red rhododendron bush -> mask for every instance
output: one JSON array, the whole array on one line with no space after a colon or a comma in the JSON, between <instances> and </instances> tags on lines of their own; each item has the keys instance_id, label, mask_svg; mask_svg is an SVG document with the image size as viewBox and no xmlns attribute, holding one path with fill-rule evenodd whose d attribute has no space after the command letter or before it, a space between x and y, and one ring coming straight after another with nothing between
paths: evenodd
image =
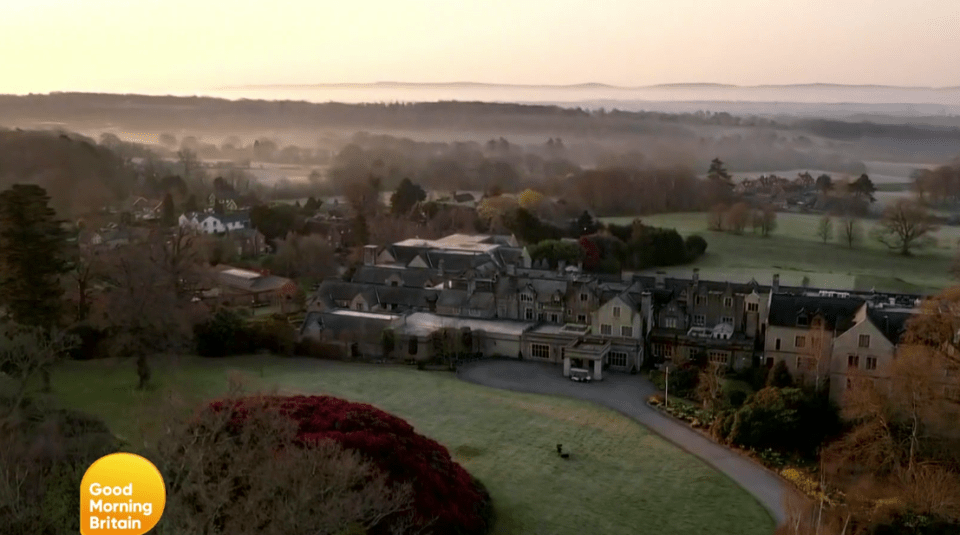
<instances>
[{"instance_id":1,"label":"red rhododendron bush","mask_svg":"<svg viewBox=\"0 0 960 535\"><path fill-rule=\"evenodd\" d=\"M230 497L234 502L251 494L276 496L290 493L290 487L302 488L299 497L271 498L287 504L312 494L313 486L331 488L339 484L342 489L335 500L319 494L297 508L306 509L301 516L332 514L332 510L355 509L351 529L370 534L406 533L461 534L485 534L492 525L492 501L484 486L453 460L444 446L417 433L407 422L370 405L350 402L329 396L269 396L240 398L211 403L192 424L192 431L175 442L193 444L191 436L209 439L212 435L231 438L223 442L233 453L210 451L195 455L204 465L197 473L221 486L223 477L237 463L258 467L287 460L285 465L255 471L275 474L270 480L238 478L239 483L231 485ZM262 518L260 532L268 531L291 532L299 529L275 518ZM175 471L191 464L183 455L184 447L178 444L166 457ZM289 426L291 440L285 444L271 440L271 436L284 433L273 428L279 423ZM321 461L302 456L319 449L326 450ZM202 509L202 499L190 498L180 502ZM229 533L228 518L215 521L217 528ZM270 454L258 459L250 450L262 450L265 443ZM224 423L219 430L211 432L210 421L218 419ZM252 505L254 509L273 508L273 501L258 500L269 505ZM344 497L346 493L357 492L359 487L366 487L363 495ZM340 448L341 452L329 452L330 444ZM210 468L211 458L219 459L216 467ZM177 491L177 481L172 481L172 493ZM290 471L288 476L275 475ZM242 457L233 462L229 457Z\"/></svg>"}]
</instances>

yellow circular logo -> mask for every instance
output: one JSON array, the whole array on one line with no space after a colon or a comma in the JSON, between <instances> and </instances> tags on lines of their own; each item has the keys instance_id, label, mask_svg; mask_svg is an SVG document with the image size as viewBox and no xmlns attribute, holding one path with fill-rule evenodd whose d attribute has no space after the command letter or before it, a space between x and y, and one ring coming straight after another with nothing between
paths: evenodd
<instances>
[{"instance_id":1,"label":"yellow circular logo","mask_svg":"<svg viewBox=\"0 0 960 535\"><path fill-rule=\"evenodd\" d=\"M143 535L157 525L165 506L166 490L162 476L154 464L144 457L129 453L115 453L100 458L89 467L82 480L80 492L80 535Z\"/></svg>"}]
</instances>

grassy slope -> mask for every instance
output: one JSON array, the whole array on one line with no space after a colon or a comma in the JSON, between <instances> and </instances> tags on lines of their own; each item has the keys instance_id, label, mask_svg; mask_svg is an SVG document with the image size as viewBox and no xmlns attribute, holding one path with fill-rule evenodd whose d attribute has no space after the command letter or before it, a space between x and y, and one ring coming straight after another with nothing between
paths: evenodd
<instances>
[{"instance_id":1,"label":"grassy slope","mask_svg":"<svg viewBox=\"0 0 960 535\"><path fill-rule=\"evenodd\" d=\"M723 533L759 534L772 532L773 522L765 510L735 483L621 415L575 400L504 392L461 382L451 374L398 367L378 367L270 357L246 357L220 360L184 359L179 366L154 372L160 389L143 395L130 389L135 377L131 363L118 365L107 362L67 362L54 376L56 393L64 404L101 415L119 433L136 442L138 420L149 423L165 388L174 384L202 399L224 393L231 370L240 370L255 389L277 388L281 393L323 393L372 404L408 420L418 431L446 445L457 460L486 484L494 497L499 518L495 534L662 533L666 534ZM554 451L558 441L573 455L573 461L561 461Z\"/></svg>"},{"instance_id":2,"label":"grassy slope","mask_svg":"<svg viewBox=\"0 0 960 535\"><path fill-rule=\"evenodd\" d=\"M748 232L741 236L707 231L707 213L677 213L643 217L647 224L676 229L683 235L699 233L708 240L707 254L694 265L668 271L689 275L691 267L700 267L703 278L728 278L732 280L755 278L762 283L769 283L772 273L779 272L784 284L799 284L803 276L808 276L813 286L852 289L853 285L858 289L868 290L876 285L877 290L936 291L954 283L949 272L960 231L959 227L944 227L935 234L937 246L907 258L892 254L868 235L876 221L866 220L861 222L864 233L862 244L852 250L834 241L824 245L815 234L821 215L778 213L778 226L773 236L765 239ZM607 218L603 221L625 224L633 218Z\"/></svg>"}]
</instances>

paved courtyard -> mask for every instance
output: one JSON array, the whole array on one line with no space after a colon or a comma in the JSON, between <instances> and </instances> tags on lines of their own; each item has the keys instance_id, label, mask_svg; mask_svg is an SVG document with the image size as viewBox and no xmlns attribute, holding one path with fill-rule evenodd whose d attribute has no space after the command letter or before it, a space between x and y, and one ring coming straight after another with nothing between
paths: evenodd
<instances>
[{"instance_id":1,"label":"paved courtyard","mask_svg":"<svg viewBox=\"0 0 960 535\"><path fill-rule=\"evenodd\" d=\"M796 492L791 486L766 469L740 454L712 441L685 425L648 406L645 399L658 391L650 381L638 375L607 373L602 382L578 383L562 377L560 365L522 361L494 360L474 363L461 367L457 374L462 380L486 386L520 392L566 396L592 402L617 411L637 421L674 444L700 458L738 483L754 496L771 514L780 525L785 521L784 496Z\"/></svg>"}]
</instances>

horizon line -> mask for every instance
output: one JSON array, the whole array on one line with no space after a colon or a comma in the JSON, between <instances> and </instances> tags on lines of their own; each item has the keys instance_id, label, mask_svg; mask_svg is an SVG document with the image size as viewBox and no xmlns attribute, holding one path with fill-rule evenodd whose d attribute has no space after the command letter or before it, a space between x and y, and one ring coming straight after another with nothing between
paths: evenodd
<instances>
[{"instance_id":1,"label":"horizon line","mask_svg":"<svg viewBox=\"0 0 960 535\"><path fill-rule=\"evenodd\" d=\"M467 81L431 82L385 81L373 82L331 82L309 83L247 84L214 87L210 89L223 91L261 89L330 88L381 87L448 87L463 86L487 88L565 89L596 88L618 90L631 90L677 88L757 89L780 88L802 88L817 87L847 89L864 88L910 90L931 90L935 91L952 90L960 90L960 85L944 86L916 86L873 84L852 84L821 82L782 84L765 84L743 85L707 82L681 82L631 86L616 85L599 82L587 82L568 84L542 84L502 83Z\"/></svg>"}]
</instances>

